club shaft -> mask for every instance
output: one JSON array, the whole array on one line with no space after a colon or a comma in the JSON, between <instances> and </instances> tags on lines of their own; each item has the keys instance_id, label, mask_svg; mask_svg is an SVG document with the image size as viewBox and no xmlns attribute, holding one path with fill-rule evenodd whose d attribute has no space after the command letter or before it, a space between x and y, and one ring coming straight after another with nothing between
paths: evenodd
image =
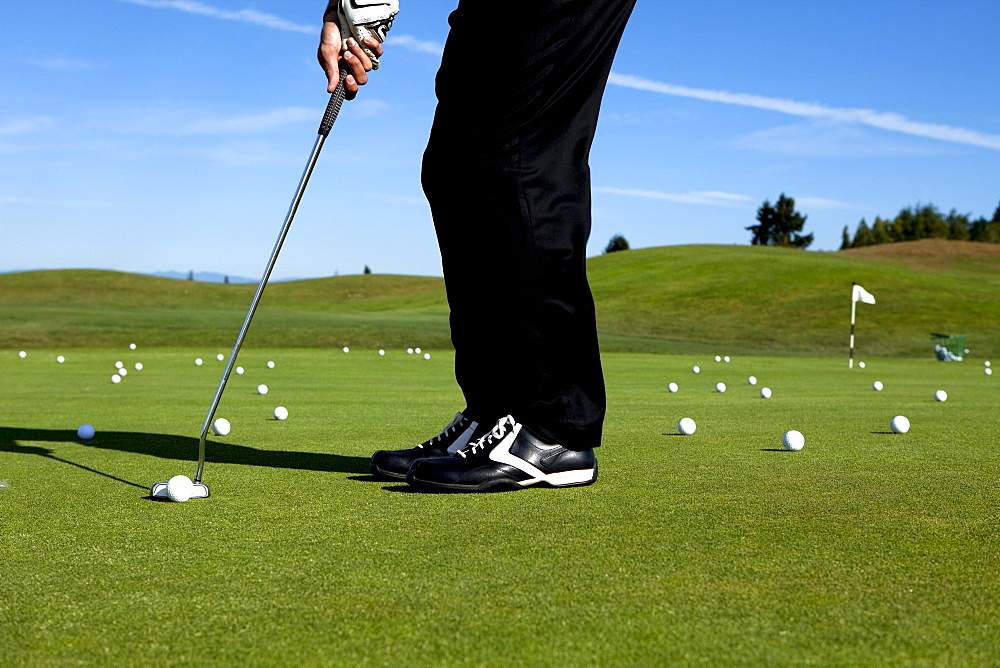
<instances>
[{"instance_id":1,"label":"club shaft","mask_svg":"<svg viewBox=\"0 0 1000 668\"><path fill-rule=\"evenodd\" d=\"M198 464L193 482L200 483L206 457L206 440L210 427L247 332L276 262L326 138L339 112L344 96L344 78L347 73L341 69L339 84L330 99L310 156L302 175L281 229L227 362L225 369L202 427L199 442Z\"/></svg>"}]
</instances>

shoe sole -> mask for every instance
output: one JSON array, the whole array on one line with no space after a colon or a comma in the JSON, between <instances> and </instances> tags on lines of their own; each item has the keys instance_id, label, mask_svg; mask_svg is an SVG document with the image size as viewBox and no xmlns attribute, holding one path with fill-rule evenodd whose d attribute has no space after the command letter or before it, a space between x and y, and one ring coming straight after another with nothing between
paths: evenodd
<instances>
[{"instance_id":1,"label":"shoe sole","mask_svg":"<svg viewBox=\"0 0 1000 668\"><path fill-rule=\"evenodd\" d=\"M533 486L556 488L564 488L590 485L597 481L598 469L596 463L593 469L578 470L549 474L543 477L519 481L508 479L488 481L477 486L447 484L421 480L408 474L405 479L411 485L431 490L458 492L501 492L518 490Z\"/></svg>"}]
</instances>

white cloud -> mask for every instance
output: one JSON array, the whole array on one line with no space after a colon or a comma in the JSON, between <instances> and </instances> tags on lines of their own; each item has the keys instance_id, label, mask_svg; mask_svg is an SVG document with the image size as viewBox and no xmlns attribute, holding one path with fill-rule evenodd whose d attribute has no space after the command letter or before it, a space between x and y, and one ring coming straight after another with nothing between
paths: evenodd
<instances>
[{"instance_id":1,"label":"white cloud","mask_svg":"<svg viewBox=\"0 0 1000 668\"><path fill-rule=\"evenodd\" d=\"M744 205L752 199L746 196L718 191L700 191L685 193L669 193L658 191L635 189L627 189L612 187L596 187L592 190L597 192L680 203L732 207L738 207Z\"/></svg>"},{"instance_id":2,"label":"white cloud","mask_svg":"<svg viewBox=\"0 0 1000 668\"><path fill-rule=\"evenodd\" d=\"M388 35L385 43L387 47L399 47L416 52L427 53L439 56L443 54L444 46L438 42L421 40L411 35L404 34L398 35L393 35Z\"/></svg>"},{"instance_id":3,"label":"white cloud","mask_svg":"<svg viewBox=\"0 0 1000 668\"><path fill-rule=\"evenodd\" d=\"M895 132L1000 151L1000 135L991 135L964 128L913 121L900 114L859 108L845 108L829 107L813 103L805 103L783 98L773 98L750 94L692 88L668 84L630 75L626 75L613 72L609 80L610 84L641 90L708 101L763 109L796 116L829 120L840 123L861 124Z\"/></svg>"},{"instance_id":4,"label":"white cloud","mask_svg":"<svg viewBox=\"0 0 1000 668\"><path fill-rule=\"evenodd\" d=\"M260 12L250 9L232 11L216 8L195 0L120 0L133 4L160 9L170 9L213 18L243 22L279 30L298 32L318 36L320 28L319 23L315 25L306 25L296 24L274 15Z\"/></svg>"},{"instance_id":5,"label":"white cloud","mask_svg":"<svg viewBox=\"0 0 1000 668\"><path fill-rule=\"evenodd\" d=\"M875 137L872 132L861 126L843 124L821 119L809 119L803 122L755 131L735 141L734 147L765 152L828 157L907 156L923 156L940 154L948 150L941 145L916 144L891 135Z\"/></svg>"}]
</instances>

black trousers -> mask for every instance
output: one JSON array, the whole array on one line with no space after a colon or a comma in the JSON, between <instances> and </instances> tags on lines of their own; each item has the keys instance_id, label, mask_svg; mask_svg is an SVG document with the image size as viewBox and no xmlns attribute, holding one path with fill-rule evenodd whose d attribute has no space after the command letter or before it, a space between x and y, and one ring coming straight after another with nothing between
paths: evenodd
<instances>
[{"instance_id":1,"label":"black trousers","mask_svg":"<svg viewBox=\"0 0 1000 668\"><path fill-rule=\"evenodd\" d=\"M509 0L503 3L463 0L449 18L451 28L436 81L438 104L423 164L422 183L431 208L441 253L456 357L456 378L466 398L466 414L478 420L493 420L510 413L538 435L575 450L599 446L607 402L597 338L594 303L586 277L585 250L591 227L589 154L612 61L635 0Z\"/></svg>"}]
</instances>

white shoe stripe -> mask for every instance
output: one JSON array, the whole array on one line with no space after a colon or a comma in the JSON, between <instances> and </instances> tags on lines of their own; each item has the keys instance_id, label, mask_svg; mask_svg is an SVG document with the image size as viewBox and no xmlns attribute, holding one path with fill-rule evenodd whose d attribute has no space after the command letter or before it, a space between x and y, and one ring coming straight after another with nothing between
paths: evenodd
<instances>
[{"instance_id":1,"label":"white shoe stripe","mask_svg":"<svg viewBox=\"0 0 1000 668\"><path fill-rule=\"evenodd\" d=\"M583 469L579 470L560 472L544 475L523 481L518 482L521 486L527 486L541 482L544 482L554 486L564 486L592 482L595 476L595 469Z\"/></svg>"},{"instance_id":2,"label":"white shoe stripe","mask_svg":"<svg viewBox=\"0 0 1000 668\"><path fill-rule=\"evenodd\" d=\"M446 449L449 454L454 454L465 447L471 439L478 424L476 421L472 421L467 429Z\"/></svg>"}]
</instances>

